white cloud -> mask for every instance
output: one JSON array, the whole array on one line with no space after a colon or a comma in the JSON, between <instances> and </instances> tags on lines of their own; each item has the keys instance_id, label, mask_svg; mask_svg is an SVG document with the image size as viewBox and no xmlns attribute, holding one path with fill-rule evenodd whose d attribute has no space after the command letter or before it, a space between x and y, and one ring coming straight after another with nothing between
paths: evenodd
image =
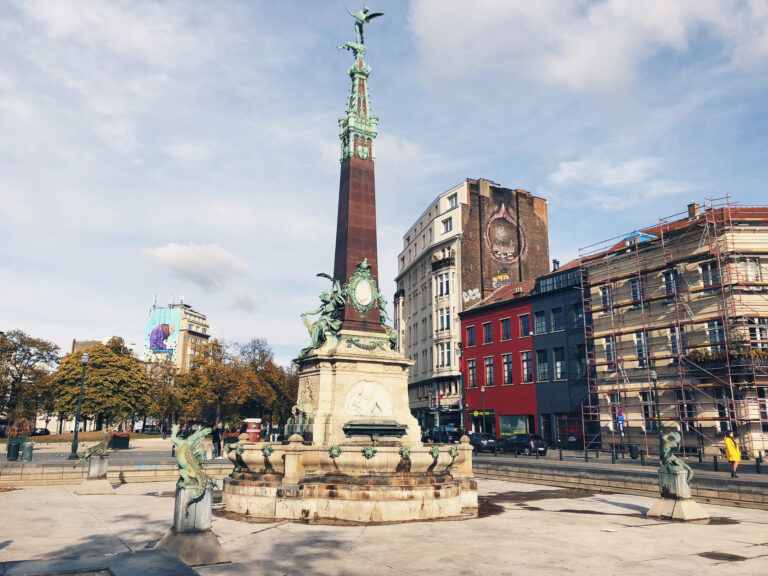
<instances>
[{"instance_id":1,"label":"white cloud","mask_svg":"<svg viewBox=\"0 0 768 576\"><path fill-rule=\"evenodd\" d=\"M663 177L666 167L661 158L646 157L611 163L608 159L588 157L577 160L561 162L556 170L547 177L553 188L546 194L548 198L564 202L592 205L604 210L621 210L646 203L652 198L661 198L693 191L695 187L692 183L670 179Z\"/></svg>"},{"instance_id":2,"label":"white cloud","mask_svg":"<svg viewBox=\"0 0 768 576\"><path fill-rule=\"evenodd\" d=\"M204 163L210 157L211 153L208 147L202 144L190 143L176 143L167 146L162 149L163 152L169 155L178 161L187 164L197 164Z\"/></svg>"},{"instance_id":3,"label":"white cloud","mask_svg":"<svg viewBox=\"0 0 768 576\"><path fill-rule=\"evenodd\" d=\"M759 0L725 3L714 0L648 0L641 2L610 0L591 2L580 0L538 0L534 2L490 0L479 3L460 0L416 0L411 7L410 22L417 40L424 75L430 79L455 80L464 77L476 77L492 70L494 79L504 82L505 77L521 75L537 81L561 85L575 92L595 92L626 89L634 82L640 65L665 50L685 52L696 35L703 32L722 45L722 53L734 65L754 64L768 58L768 8Z\"/></svg>"},{"instance_id":4,"label":"white cloud","mask_svg":"<svg viewBox=\"0 0 768 576\"><path fill-rule=\"evenodd\" d=\"M240 257L225 250L215 244L200 246L193 243L185 245L172 243L156 248L146 248L144 253L163 264L177 276L190 281L207 290L214 290L227 284L234 278L245 275L249 270L248 266Z\"/></svg>"}]
</instances>

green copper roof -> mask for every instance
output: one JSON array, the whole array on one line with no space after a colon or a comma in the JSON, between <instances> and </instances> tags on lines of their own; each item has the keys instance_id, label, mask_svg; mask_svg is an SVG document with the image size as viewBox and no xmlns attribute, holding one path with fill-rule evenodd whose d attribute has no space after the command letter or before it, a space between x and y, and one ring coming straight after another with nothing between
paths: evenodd
<instances>
[{"instance_id":1,"label":"green copper roof","mask_svg":"<svg viewBox=\"0 0 768 576\"><path fill-rule=\"evenodd\" d=\"M356 41L346 43L338 48L350 50L353 54L356 61L348 71L351 79L351 88L345 117L339 118L340 136L342 144L341 162L356 155L360 158L375 160L375 150L374 143L377 133L378 117L373 115L367 81L371 69L364 61L366 50L363 37L363 26L373 18L382 15L378 13L370 13L367 7L356 14L350 13L355 19Z\"/></svg>"}]
</instances>

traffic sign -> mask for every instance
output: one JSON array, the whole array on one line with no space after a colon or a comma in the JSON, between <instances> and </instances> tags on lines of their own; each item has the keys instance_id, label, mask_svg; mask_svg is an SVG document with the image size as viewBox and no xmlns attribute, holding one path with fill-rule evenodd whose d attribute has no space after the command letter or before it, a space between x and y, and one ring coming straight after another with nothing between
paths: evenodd
<instances>
[{"instance_id":1,"label":"traffic sign","mask_svg":"<svg viewBox=\"0 0 768 576\"><path fill-rule=\"evenodd\" d=\"M618 408L617 413L619 417L623 416L623 410L622 408Z\"/></svg>"},{"instance_id":2,"label":"traffic sign","mask_svg":"<svg viewBox=\"0 0 768 576\"><path fill-rule=\"evenodd\" d=\"M622 415L618 415L617 418L617 423L621 425L622 424L624 424L624 416Z\"/></svg>"}]
</instances>

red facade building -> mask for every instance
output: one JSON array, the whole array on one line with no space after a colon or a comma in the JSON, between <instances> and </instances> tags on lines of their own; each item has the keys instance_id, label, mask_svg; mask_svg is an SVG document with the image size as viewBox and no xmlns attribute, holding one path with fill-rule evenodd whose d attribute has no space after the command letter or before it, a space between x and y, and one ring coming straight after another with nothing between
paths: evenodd
<instances>
[{"instance_id":1,"label":"red facade building","mask_svg":"<svg viewBox=\"0 0 768 576\"><path fill-rule=\"evenodd\" d=\"M533 319L530 296L535 280L531 280L503 287L471 308L460 314L462 341L462 365L465 400L465 429L472 432L488 432L498 438L520 433L535 433L537 429L537 406L534 370Z\"/></svg>"}]
</instances>

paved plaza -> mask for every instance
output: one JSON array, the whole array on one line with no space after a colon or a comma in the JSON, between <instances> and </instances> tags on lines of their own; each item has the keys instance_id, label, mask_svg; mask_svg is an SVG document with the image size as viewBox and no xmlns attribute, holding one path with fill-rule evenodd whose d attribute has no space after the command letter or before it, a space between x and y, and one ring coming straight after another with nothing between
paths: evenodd
<instances>
[{"instance_id":1,"label":"paved plaza","mask_svg":"<svg viewBox=\"0 0 768 576\"><path fill-rule=\"evenodd\" d=\"M768 570L768 511L703 505L714 520L709 524L683 524L645 519L642 515L654 499L631 495L579 493L545 486L480 479L481 515L478 519L360 527L354 526L309 525L290 522L261 524L216 517L212 526L233 563L195 568L203 575L246 574L399 575L435 573L440 574L645 574L664 571L703 576L727 571L742 574L765 574ZM114 555L151 548L170 527L173 513L172 482L117 485L115 496L76 496L72 485L20 489L1 493L0 562Z\"/></svg>"}]
</instances>

